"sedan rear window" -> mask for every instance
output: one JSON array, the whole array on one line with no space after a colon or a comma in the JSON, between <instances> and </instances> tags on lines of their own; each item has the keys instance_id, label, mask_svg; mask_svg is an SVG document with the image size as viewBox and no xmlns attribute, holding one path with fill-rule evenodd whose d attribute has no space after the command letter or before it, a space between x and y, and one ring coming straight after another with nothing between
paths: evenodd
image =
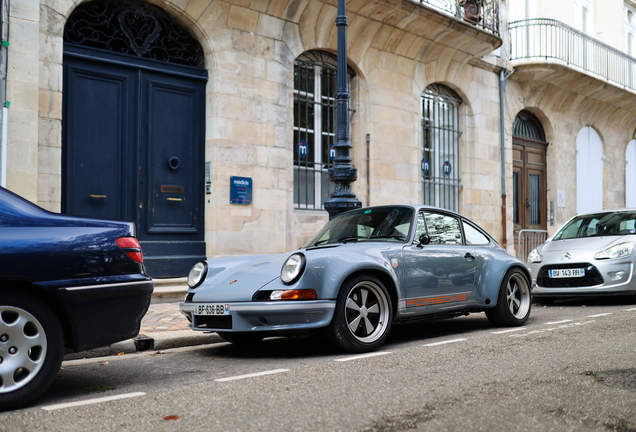
<instances>
[{"instance_id":1,"label":"sedan rear window","mask_svg":"<svg viewBox=\"0 0 636 432\"><path fill-rule=\"evenodd\" d=\"M591 214L576 217L569 222L555 235L554 240L562 240L576 238L625 235L636 234L636 212L628 211L619 211L615 212Z\"/></svg>"}]
</instances>

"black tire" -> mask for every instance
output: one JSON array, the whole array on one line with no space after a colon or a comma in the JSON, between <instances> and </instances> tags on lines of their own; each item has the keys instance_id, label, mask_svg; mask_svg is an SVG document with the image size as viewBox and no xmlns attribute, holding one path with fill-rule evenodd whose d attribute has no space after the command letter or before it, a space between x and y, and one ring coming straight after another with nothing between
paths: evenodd
<instances>
[{"instance_id":1,"label":"black tire","mask_svg":"<svg viewBox=\"0 0 636 432\"><path fill-rule=\"evenodd\" d=\"M239 346L247 346L256 344L263 340L266 335L261 332L216 332L220 337L226 341Z\"/></svg>"},{"instance_id":2,"label":"black tire","mask_svg":"<svg viewBox=\"0 0 636 432\"><path fill-rule=\"evenodd\" d=\"M504 277L500 287L496 306L485 311L486 315L490 322L496 326L509 327L521 326L525 323L530 315L532 300L530 284L525 274L519 269L514 268L509 270Z\"/></svg>"},{"instance_id":3,"label":"black tire","mask_svg":"<svg viewBox=\"0 0 636 432\"><path fill-rule=\"evenodd\" d=\"M370 275L363 275L347 280L340 289L333 318L327 330L327 334L330 341L336 348L349 352L358 353L373 351L382 345L388 336L393 318L393 311L389 293L380 280Z\"/></svg>"},{"instance_id":4,"label":"black tire","mask_svg":"<svg viewBox=\"0 0 636 432\"><path fill-rule=\"evenodd\" d=\"M0 410L7 410L26 405L41 395L52 383L60 369L64 350L64 338L60 324L52 310L42 301L35 297L13 289L1 289L0 294L0 359Z\"/></svg>"}]
</instances>

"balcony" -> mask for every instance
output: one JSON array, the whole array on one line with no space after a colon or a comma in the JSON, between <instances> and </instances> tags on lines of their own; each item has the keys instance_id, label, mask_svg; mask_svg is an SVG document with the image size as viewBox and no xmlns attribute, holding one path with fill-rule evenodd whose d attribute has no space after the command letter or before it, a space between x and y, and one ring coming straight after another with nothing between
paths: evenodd
<instances>
[{"instance_id":1,"label":"balcony","mask_svg":"<svg viewBox=\"0 0 636 432\"><path fill-rule=\"evenodd\" d=\"M497 0L419 0L422 5L429 6L442 12L481 28L495 35L499 35L499 13Z\"/></svg>"},{"instance_id":2,"label":"balcony","mask_svg":"<svg viewBox=\"0 0 636 432\"><path fill-rule=\"evenodd\" d=\"M509 27L511 39L511 59L512 65L545 63L561 65L575 71L582 72L595 78L605 80L625 89L636 90L636 59L577 30L559 21L548 19L530 19L510 23Z\"/></svg>"}]
</instances>

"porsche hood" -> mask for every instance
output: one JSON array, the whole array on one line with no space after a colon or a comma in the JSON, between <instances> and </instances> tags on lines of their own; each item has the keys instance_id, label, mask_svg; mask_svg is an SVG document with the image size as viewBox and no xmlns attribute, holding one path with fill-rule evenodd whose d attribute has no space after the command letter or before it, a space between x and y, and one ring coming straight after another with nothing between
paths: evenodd
<instances>
[{"instance_id":1,"label":"porsche hood","mask_svg":"<svg viewBox=\"0 0 636 432\"><path fill-rule=\"evenodd\" d=\"M255 292L272 281L279 278L282 266L285 261L292 253L287 253L279 255L265 255L236 257L208 260L208 271L205 281L198 287L193 290L194 294L193 301L222 302L251 301Z\"/></svg>"}]
</instances>

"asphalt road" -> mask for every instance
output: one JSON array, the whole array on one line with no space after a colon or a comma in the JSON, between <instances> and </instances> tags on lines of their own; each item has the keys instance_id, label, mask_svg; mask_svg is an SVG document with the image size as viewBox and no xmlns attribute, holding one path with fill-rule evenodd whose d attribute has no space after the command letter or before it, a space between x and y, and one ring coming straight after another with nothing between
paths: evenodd
<instances>
[{"instance_id":1,"label":"asphalt road","mask_svg":"<svg viewBox=\"0 0 636 432\"><path fill-rule=\"evenodd\" d=\"M532 431L636 431L636 298L607 298L556 302L547 308L534 305L529 323L521 329L500 329L492 327L482 313L450 320L425 322L395 327L383 350L362 357L339 353L306 337L268 339L256 346L241 349L227 343L96 359L66 361L51 389L32 407L0 414L0 431L43 430L145 430L382 431L425 430ZM123 399L101 401L115 396Z\"/></svg>"}]
</instances>

